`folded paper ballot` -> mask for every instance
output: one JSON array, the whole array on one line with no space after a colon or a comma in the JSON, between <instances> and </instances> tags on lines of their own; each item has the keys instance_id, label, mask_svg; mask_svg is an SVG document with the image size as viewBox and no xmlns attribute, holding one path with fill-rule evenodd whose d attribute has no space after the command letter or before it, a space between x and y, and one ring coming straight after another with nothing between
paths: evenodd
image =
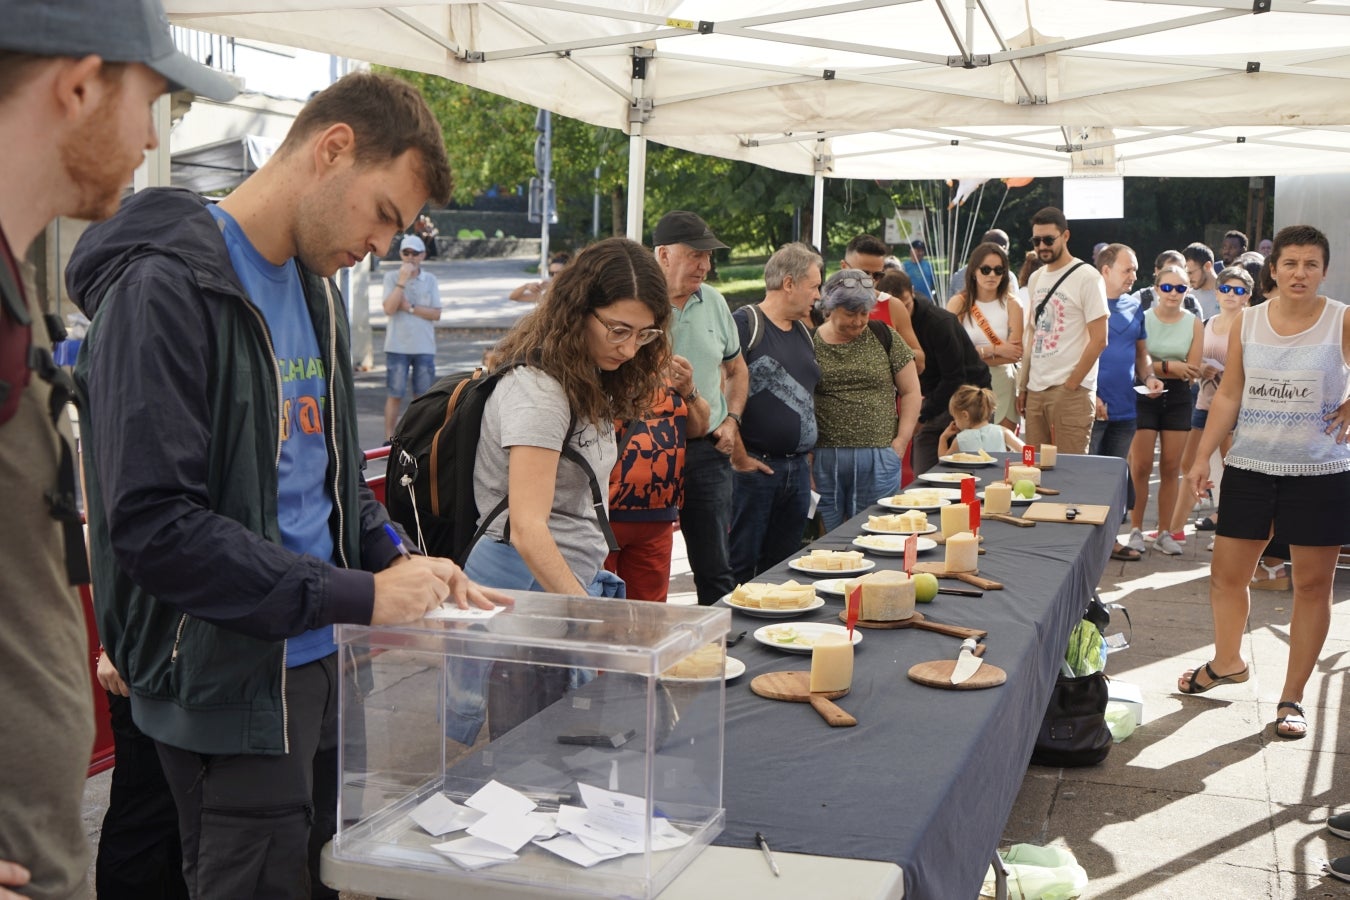
<instances>
[{"instance_id":1,"label":"folded paper ballot","mask_svg":"<svg viewBox=\"0 0 1350 900\"><path fill-rule=\"evenodd\" d=\"M473 607L466 609L461 609L452 602L446 602L426 614L424 618L453 620L476 621L489 619L501 612L506 607L500 606L495 606L489 609L484 609Z\"/></svg>"},{"instance_id":2,"label":"folded paper ballot","mask_svg":"<svg viewBox=\"0 0 1350 900\"><path fill-rule=\"evenodd\" d=\"M583 783L576 783L585 806L560 804L556 813L536 810L534 800L494 779L483 786L461 806L439 793L430 797L409 813L415 824L434 836L467 829L467 836L431 845L464 869L473 870L516 860L522 847L531 843L585 868L626 854L643 852L649 831L652 851L670 850L688 843L690 837L660 816L650 816L644 798Z\"/></svg>"}]
</instances>

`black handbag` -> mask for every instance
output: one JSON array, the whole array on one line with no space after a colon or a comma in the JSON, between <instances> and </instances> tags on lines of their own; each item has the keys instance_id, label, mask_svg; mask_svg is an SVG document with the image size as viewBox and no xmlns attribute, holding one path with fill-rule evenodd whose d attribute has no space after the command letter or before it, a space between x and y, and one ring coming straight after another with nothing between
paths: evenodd
<instances>
[{"instance_id":1,"label":"black handbag","mask_svg":"<svg viewBox=\"0 0 1350 900\"><path fill-rule=\"evenodd\" d=\"M1074 677L1059 675L1037 736L1031 760L1031 764L1056 767L1080 767L1099 764L1110 752L1113 740L1105 719L1105 712L1108 700L1108 682L1104 673L1098 672L1086 676Z\"/></svg>"}]
</instances>

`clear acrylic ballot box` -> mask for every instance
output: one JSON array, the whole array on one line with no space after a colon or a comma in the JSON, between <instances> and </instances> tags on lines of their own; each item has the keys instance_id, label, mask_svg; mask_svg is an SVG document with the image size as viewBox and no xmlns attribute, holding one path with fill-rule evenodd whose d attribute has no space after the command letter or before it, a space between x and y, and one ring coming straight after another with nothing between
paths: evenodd
<instances>
[{"instance_id":1,"label":"clear acrylic ballot box","mask_svg":"<svg viewBox=\"0 0 1350 900\"><path fill-rule=\"evenodd\" d=\"M336 630L344 670L340 688L341 776L337 834L324 860L324 880L334 886L392 898L566 895L653 898L723 829L724 669L729 610L512 591L515 605L483 618L431 618L400 627L341 626Z\"/></svg>"}]
</instances>

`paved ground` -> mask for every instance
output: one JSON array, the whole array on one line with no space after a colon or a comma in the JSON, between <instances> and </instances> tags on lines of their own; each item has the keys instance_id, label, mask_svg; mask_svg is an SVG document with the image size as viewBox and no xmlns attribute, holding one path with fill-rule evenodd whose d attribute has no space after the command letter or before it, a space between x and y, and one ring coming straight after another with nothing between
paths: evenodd
<instances>
[{"instance_id":1,"label":"paved ground","mask_svg":"<svg viewBox=\"0 0 1350 900\"><path fill-rule=\"evenodd\" d=\"M1191 536L1181 557L1167 557L1152 551L1140 562L1111 562L1098 585L1103 598L1126 604L1133 619L1133 646L1111 657L1108 674L1142 687L1147 722L1098 766L1085 769L1029 768L1004 831L1004 841L1066 846L1090 874L1087 897L1102 900L1181 898L1185 900L1278 900L1350 897L1350 886L1320 874L1321 859L1350 854L1350 842L1328 834L1322 824L1329 813L1350 809L1350 716L1343 716L1350 654L1350 574L1339 574L1330 634L1305 698L1312 733L1300 742L1275 738L1272 727L1284 673L1292 596L1287 592L1255 592L1244 650L1252 671L1251 681L1192 698L1175 694L1174 681L1181 671L1211 658L1207 536ZM529 307L506 300L509 289L525 279L529 259L432 263L441 278L448 313L438 329L438 364L442 373L469 366ZM369 448L382 442L383 368L358 376L358 402L362 443ZM107 774L91 779L86 792L86 819L94 842L107 800ZM672 600L690 602L691 583L678 545ZM380 328L379 287L371 289L372 323Z\"/></svg>"}]
</instances>

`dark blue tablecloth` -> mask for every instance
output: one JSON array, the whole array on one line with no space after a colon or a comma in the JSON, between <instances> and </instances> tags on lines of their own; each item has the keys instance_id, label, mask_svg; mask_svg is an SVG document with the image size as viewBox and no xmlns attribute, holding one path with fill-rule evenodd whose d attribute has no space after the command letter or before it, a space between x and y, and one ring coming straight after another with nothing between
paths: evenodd
<instances>
[{"instance_id":1,"label":"dark blue tablecloth","mask_svg":"<svg viewBox=\"0 0 1350 900\"><path fill-rule=\"evenodd\" d=\"M1044 474L1044 483L1062 492L1046 500L1111 506L1106 526L1039 523L1033 529L986 521L980 573L1007 586L976 599L944 595L920 610L931 619L988 630L986 661L1007 671L1007 683L994 689L969 691L937 690L910 681L905 674L914 663L957 657L959 641L925 630L866 630L856 653L852 691L838 703L858 718L858 727L832 729L807 705L778 702L754 696L748 686L754 676L771 671L809 668L809 658L764 647L752 639L753 630L771 622L734 612L732 633L749 632L729 653L745 662L749 671L727 690L725 781L726 827L716 844L754 848L754 832L763 831L776 851L890 861L903 867L906 898L947 900L975 898L1025 774L1033 745L1070 633L1105 568L1125 503L1125 462L1107 457L1060 456L1057 468ZM815 546L843 550L859 533L864 514L821 539ZM793 621L836 621L843 601L828 599L825 607ZM809 579L783 564L756 580ZM986 482L1002 475L1001 466L972 470ZM901 568L901 559L868 555L882 568ZM942 561L942 547L919 558Z\"/></svg>"}]
</instances>

